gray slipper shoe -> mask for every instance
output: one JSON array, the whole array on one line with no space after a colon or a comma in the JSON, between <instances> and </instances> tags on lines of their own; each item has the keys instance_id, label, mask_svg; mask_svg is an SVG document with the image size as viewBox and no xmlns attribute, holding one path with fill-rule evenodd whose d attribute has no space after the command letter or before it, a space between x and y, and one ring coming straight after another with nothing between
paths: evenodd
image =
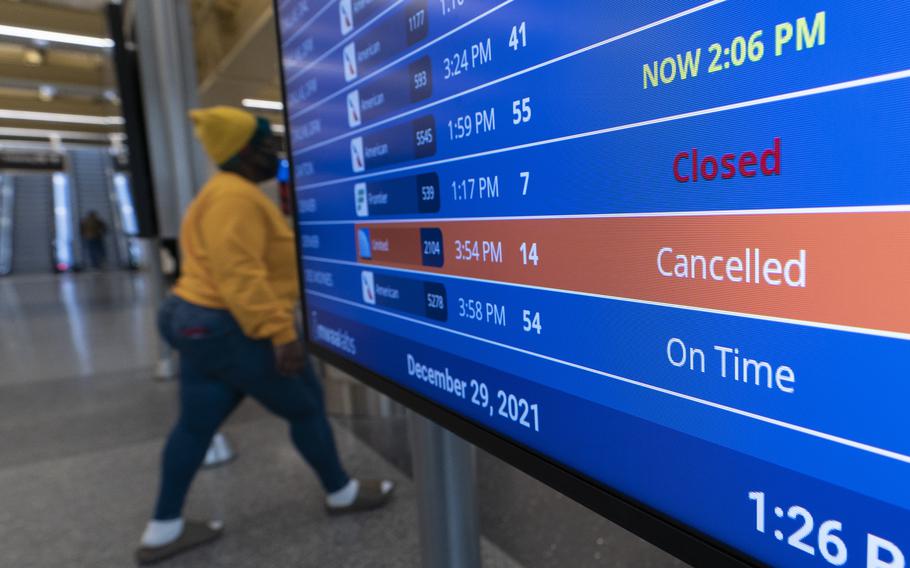
<instances>
[{"instance_id":1,"label":"gray slipper shoe","mask_svg":"<svg viewBox=\"0 0 910 568\"><path fill-rule=\"evenodd\" d=\"M139 565L147 565L160 562L184 552L215 540L223 534L223 525L217 521L202 522L196 521L186 521L181 535L174 541L166 545L155 547L142 546L136 550L136 560Z\"/></svg>"},{"instance_id":2,"label":"gray slipper shoe","mask_svg":"<svg viewBox=\"0 0 910 568\"><path fill-rule=\"evenodd\" d=\"M359 490L356 498L350 505L342 507L334 507L326 505L327 512L331 515L338 515L357 512L367 511L379 508L387 504L391 499L396 487L395 482L389 482L393 485L387 491L383 493L382 486L384 480L370 479L358 480L359 484Z\"/></svg>"}]
</instances>

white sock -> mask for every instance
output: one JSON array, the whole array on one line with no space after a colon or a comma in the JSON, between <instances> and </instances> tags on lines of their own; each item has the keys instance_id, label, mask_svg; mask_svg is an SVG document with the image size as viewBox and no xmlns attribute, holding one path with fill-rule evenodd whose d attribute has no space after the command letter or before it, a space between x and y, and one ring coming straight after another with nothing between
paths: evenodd
<instances>
[{"instance_id":1,"label":"white sock","mask_svg":"<svg viewBox=\"0 0 910 568\"><path fill-rule=\"evenodd\" d=\"M327 495L326 500L329 507L346 507L351 505L355 500L359 492L359 481L355 479L351 479L344 487L337 491ZM380 486L383 494L388 494L394 487L394 483L389 480L383 480Z\"/></svg>"},{"instance_id":2,"label":"white sock","mask_svg":"<svg viewBox=\"0 0 910 568\"><path fill-rule=\"evenodd\" d=\"M141 540L141 544L146 547L160 547L169 544L177 539L182 534L184 526L184 522L181 517L176 519L163 521L155 520L149 521L143 534Z\"/></svg>"},{"instance_id":3,"label":"white sock","mask_svg":"<svg viewBox=\"0 0 910 568\"><path fill-rule=\"evenodd\" d=\"M326 502L329 507L346 507L351 505L357 497L359 490L359 481L355 479L351 479L344 487L334 492L328 494L326 498Z\"/></svg>"}]
</instances>

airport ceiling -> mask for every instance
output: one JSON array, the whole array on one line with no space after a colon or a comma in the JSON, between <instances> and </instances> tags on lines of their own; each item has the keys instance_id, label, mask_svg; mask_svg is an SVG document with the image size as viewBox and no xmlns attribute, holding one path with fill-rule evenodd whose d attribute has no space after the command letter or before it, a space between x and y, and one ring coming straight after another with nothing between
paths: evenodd
<instances>
[{"instance_id":1,"label":"airport ceiling","mask_svg":"<svg viewBox=\"0 0 910 568\"><path fill-rule=\"evenodd\" d=\"M191 0L194 27L200 104L206 106L216 104L240 105L243 98L251 98L278 101L281 97L278 61L277 42L271 0ZM272 120L280 120L280 113L256 112L271 116Z\"/></svg>"},{"instance_id":2,"label":"airport ceiling","mask_svg":"<svg viewBox=\"0 0 910 568\"><path fill-rule=\"evenodd\" d=\"M0 36L0 135L5 139L47 139L49 133L55 133L64 139L77 138L81 141L95 139L106 143L107 135L121 130L112 118L119 115L113 70L107 49L58 41L15 29L7 29ZM26 1L0 0L0 22L8 28L20 28L95 38L106 38L108 33L103 11L104 2L100 0L32 0Z\"/></svg>"},{"instance_id":3,"label":"airport ceiling","mask_svg":"<svg viewBox=\"0 0 910 568\"><path fill-rule=\"evenodd\" d=\"M25 3L52 6L50 7L67 8L77 10L95 12L101 11L107 4L110 0L16 0L20 3Z\"/></svg>"},{"instance_id":4,"label":"airport ceiling","mask_svg":"<svg viewBox=\"0 0 910 568\"><path fill-rule=\"evenodd\" d=\"M105 144L109 134L120 132L123 128L109 117L120 116L115 76L107 48L13 36L20 32L9 33L0 33L0 146L12 140L48 139L50 134L83 142L94 139ZM200 86L200 104L239 104L243 98L278 100L280 95L275 37L270 0L190 0L195 38L197 74ZM109 37L104 12L108 0L0 0L0 25L97 38Z\"/></svg>"}]
</instances>

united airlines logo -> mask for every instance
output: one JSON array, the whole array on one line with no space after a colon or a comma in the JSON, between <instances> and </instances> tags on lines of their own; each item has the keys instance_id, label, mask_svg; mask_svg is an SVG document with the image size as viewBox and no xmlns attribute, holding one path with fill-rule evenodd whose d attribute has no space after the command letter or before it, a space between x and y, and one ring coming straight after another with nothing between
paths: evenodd
<instances>
[{"instance_id":1,"label":"united airlines logo","mask_svg":"<svg viewBox=\"0 0 910 568\"><path fill-rule=\"evenodd\" d=\"M372 259L372 246L370 238L370 232L368 228L360 228L358 231L358 246L360 257L367 260Z\"/></svg>"}]
</instances>

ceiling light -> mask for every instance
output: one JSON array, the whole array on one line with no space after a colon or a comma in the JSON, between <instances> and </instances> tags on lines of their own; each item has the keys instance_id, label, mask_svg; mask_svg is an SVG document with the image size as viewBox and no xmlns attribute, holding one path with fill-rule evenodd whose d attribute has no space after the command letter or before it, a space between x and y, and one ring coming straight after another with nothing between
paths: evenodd
<instances>
[{"instance_id":1,"label":"ceiling light","mask_svg":"<svg viewBox=\"0 0 910 568\"><path fill-rule=\"evenodd\" d=\"M48 102L52 100L57 93L57 89L50 85L41 85L38 89L38 98L43 102Z\"/></svg>"},{"instance_id":2,"label":"ceiling light","mask_svg":"<svg viewBox=\"0 0 910 568\"><path fill-rule=\"evenodd\" d=\"M67 123L91 125L111 126L124 124L124 119L120 116L106 116L84 115L57 113L25 111L6 109L0 109L0 119Z\"/></svg>"},{"instance_id":3,"label":"ceiling light","mask_svg":"<svg viewBox=\"0 0 910 568\"><path fill-rule=\"evenodd\" d=\"M52 131L41 129L6 127L0 127L0 138L4 138L8 137L44 139L48 139L55 134L59 135L61 139L78 140L105 141L109 139L108 135L101 133L82 132L70 131Z\"/></svg>"},{"instance_id":4,"label":"ceiling light","mask_svg":"<svg viewBox=\"0 0 910 568\"><path fill-rule=\"evenodd\" d=\"M29 65L36 66L42 65L45 60L45 55L43 51L39 49L35 48L28 48L23 53L23 58L25 63Z\"/></svg>"},{"instance_id":5,"label":"ceiling light","mask_svg":"<svg viewBox=\"0 0 910 568\"><path fill-rule=\"evenodd\" d=\"M242 100L242 105L247 108L278 111L284 110L283 103L279 101L264 100L258 99L251 99L247 98Z\"/></svg>"},{"instance_id":6,"label":"ceiling light","mask_svg":"<svg viewBox=\"0 0 910 568\"><path fill-rule=\"evenodd\" d=\"M88 47L105 48L110 48L114 46L113 39L64 33L36 29L4 25L0 25L0 36L13 37L45 42L63 43Z\"/></svg>"}]
</instances>

